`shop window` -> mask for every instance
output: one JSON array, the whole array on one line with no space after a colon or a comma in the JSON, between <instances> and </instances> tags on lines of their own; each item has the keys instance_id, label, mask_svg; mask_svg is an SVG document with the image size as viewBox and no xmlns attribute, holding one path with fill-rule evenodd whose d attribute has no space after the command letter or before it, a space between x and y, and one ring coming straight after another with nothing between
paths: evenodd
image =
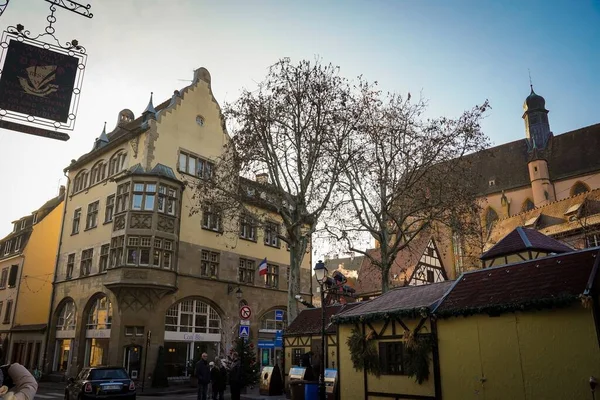
<instances>
[{"instance_id":1,"label":"shop window","mask_svg":"<svg viewBox=\"0 0 600 400\"><path fill-rule=\"evenodd\" d=\"M90 310L88 315L87 328L88 330L107 329L111 329L112 319L112 305L110 301L105 295L96 299Z\"/></svg>"},{"instance_id":2,"label":"shop window","mask_svg":"<svg viewBox=\"0 0 600 400\"><path fill-rule=\"evenodd\" d=\"M165 330L175 332L190 332L216 334L221 334L221 319L218 313L209 305L199 300L184 300L174 305L167 310L165 322Z\"/></svg>"},{"instance_id":3,"label":"shop window","mask_svg":"<svg viewBox=\"0 0 600 400\"><path fill-rule=\"evenodd\" d=\"M385 375L401 375L405 374L404 342L397 341L395 342L379 342L379 359L381 367L381 373Z\"/></svg>"}]
</instances>

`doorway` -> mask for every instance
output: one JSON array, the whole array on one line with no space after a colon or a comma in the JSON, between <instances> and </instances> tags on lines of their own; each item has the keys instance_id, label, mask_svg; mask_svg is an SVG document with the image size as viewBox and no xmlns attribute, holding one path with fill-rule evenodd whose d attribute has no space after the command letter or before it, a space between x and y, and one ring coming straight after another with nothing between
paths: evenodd
<instances>
[{"instance_id":1,"label":"doorway","mask_svg":"<svg viewBox=\"0 0 600 400\"><path fill-rule=\"evenodd\" d=\"M123 366L127 371L131 379L137 380L140 372L141 362L142 347L138 345L129 345L124 347L124 362Z\"/></svg>"}]
</instances>

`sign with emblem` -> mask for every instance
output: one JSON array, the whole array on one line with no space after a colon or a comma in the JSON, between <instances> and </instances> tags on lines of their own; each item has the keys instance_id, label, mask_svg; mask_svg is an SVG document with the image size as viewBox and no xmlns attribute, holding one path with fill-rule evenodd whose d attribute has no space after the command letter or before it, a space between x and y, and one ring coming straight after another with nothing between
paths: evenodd
<instances>
[{"instance_id":1,"label":"sign with emblem","mask_svg":"<svg viewBox=\"0 0 600 400\"><path fill-rule=\"evenodd\" d=\"M0 58L0 128L66 141L70 138L67 132L74 130L86 59L85 49L74 41L63 47L28 38L28 32L20 25L15 28L10 27L4 32L0 41L1 53Z\"/></svg>"},{"instance_id":2,"label":"sign with emblem","mask_svg":"<svg viewBox=\"0 0 600 400\"><path fill-rule=\"evenodd\" d=\"M242 338L248 338L249 336L250 327L248 326L240 325L239 330L239 337Z\"/></svg>"},{"instance_id":3,"label":"sign with emblem","mask_svg":"<svg viewBox=\"0 0 600 400\"><path fill-rule=\"evenodd\" d=\"M275 310L275 320L278 321L283 321L284 315L284 311L282 310Z\"/></svg>"},{"instance_id":4,"label":"sign with emblem","mask_svg":"<svg viewBox=\"0 0 600 400\"><path fill-rule=\"evenodd\" d=\"M246 320L250 319L252 313L251 308L247 305L245 305L240 308L240 317L241 319Z\"/></svg>"}]
</instances>

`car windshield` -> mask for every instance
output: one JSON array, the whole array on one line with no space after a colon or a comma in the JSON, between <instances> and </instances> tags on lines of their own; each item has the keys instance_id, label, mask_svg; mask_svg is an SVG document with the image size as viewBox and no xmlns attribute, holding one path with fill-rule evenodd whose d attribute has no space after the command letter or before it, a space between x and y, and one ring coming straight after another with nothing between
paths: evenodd
<instances>
[{"instance_id":1,"label":"car windshield","mask_svg":"<svg viewBox=\"0 0 600 400\"><path fill-rule=\"evenodd\" d=\"M95 380L116 379L129 379L129 377L125 370L121 369L99 369L95 370L92 370L90 374L90 380Z\"/></svg>"}]
</instances>

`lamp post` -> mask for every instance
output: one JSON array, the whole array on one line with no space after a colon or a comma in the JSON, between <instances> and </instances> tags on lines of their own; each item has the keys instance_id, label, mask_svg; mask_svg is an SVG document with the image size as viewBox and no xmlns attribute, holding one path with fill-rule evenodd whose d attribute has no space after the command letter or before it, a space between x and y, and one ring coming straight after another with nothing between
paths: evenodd
<instances>
[{"instance_id":1,"label":"lamp post","mask_svg":"<svg viewBox=\"0 0 600 400\"><path fill-rule=\"evenodd\" d=\"M589 380L590 387L592 395L592 399L595 400L595 390L598 384L598 380L595 377L591 376Z\"/></svg>"},{"instance_id":2,"label":"lamp post","mask_svg":"<svg viewBox=\"0 0 600 400\"><path fill-rule=\"evenodd\" d=\"M320 400L326 400L325 382L324 380L326 351L325 350L326 343L325 324L325 309L324 284L327 279L327 269L323 261L319 260L314 269L315 277L320 286L321 310L322 308L321 317L321 345L319 387L319 396Z\"/></svg>"}]
</instances>

